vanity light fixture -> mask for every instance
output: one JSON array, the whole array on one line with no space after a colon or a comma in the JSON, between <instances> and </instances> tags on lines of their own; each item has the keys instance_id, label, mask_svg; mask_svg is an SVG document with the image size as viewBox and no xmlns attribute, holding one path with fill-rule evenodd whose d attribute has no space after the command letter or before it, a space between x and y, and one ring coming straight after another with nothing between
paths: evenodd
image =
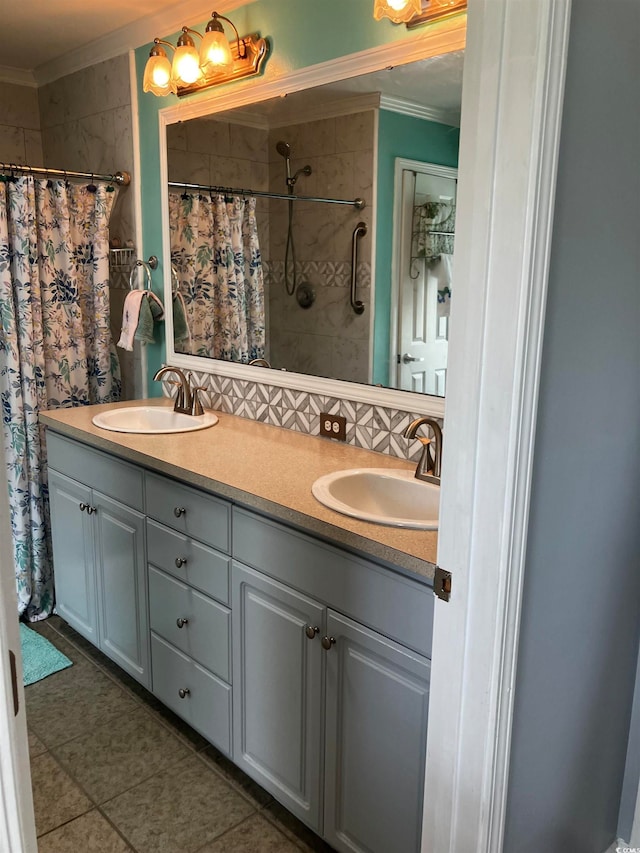
<instances>
[{"instance_id":1,"label":"vanity light fixture","mask_svg":"<svg viewBox=\"0 0 640 853\"><path fill-rule=\"evenodd\" d=\"M162 96L173 93L180 96L205 89L211 86L259 73L268 52L268 42L254 33L241 38L233 22L214 11L203 34L185 25L175 47L171 42L156 37L144 70L143 91ZM235 34L235 40L230 44L224 32L222 21L228 22ZM174 54L171 62L163 46L171 47ZM197 36L200 41L199 50L192 36Z\"/></svg>"},{"instance_id":2,"label":"vanity light fixture","mask_svg":"<svg viewBox=\"0 0 640 853\"><path fill-rule=\"evenodd\" d=\"M467 0L375 0L373 17L377 20L386 17L394 23L405 23L408 28L412 28L428 22L433 22L465 11L467 7Z\"/></svg>"}]
</instances>

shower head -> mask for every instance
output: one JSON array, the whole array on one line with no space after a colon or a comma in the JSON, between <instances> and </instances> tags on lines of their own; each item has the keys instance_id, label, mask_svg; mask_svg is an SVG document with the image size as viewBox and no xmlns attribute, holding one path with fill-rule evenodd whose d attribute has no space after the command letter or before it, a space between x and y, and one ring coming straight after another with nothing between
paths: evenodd
<instances>
[{"instance_id":1,"label":"shower head","mask_svg":"<svg viewBox=\"0 0 640 853\"><path fill-rule=\"evenodd\" d=\"M291 170L290 160L291 156L291 147L286 141L279 141L276 145L276 152L285 158L286 168L286 179L287 185L290 190Z\"/></svg>"},{"instance_id":2,"label":"shower head","mask_svg":"<svg viewBox=\"0 0 640 853\"><path fill-rule=\"evenodd\" d=\"M312 169L310 165L306 165L295 172L295 173L290 182L294 185L300 175L310 176L312 172Z\"/></svg>"}]
</instances>

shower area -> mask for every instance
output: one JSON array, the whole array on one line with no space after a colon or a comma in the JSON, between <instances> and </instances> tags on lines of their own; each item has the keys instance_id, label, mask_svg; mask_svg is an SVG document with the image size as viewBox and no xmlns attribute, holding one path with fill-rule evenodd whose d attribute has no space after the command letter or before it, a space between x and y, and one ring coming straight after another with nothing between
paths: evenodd
<instances>
[{"instance_id":1,"label":"shower area","mask_svg":"<svg viewBox=\"0 0 640 853\"><path fill-rule=\"evenodd\" d=\"M252 188L264 287L265 360L275 368L362 382L369 381L370 332L373 312L371 297L372 243L369 235L358 240L357 299L364 304L364 311L358 315L351 304L353 233L360 220L367 220L371 234L373 203L375 110L369 110L309 121L270 122L268 117L260 127L240 110L225 113L224 120L206 116L167 127L169 181L178 188L188 182L218 188ZM361 211L347 201L364 197L367 207ZM338 203L319 203L303 197L333 199Z\"/></svg>"},{"instance_id":2,"label":"shower area","mask_svg":"<svg viewBox=\"0 0 640 853\"><path fill-rule=\"evenodd\" d=\"M49 526L48 485L44 429L37 419L42 410L118 401L121 397L121 372L110 330L109 261L109 220L120 186L128 184L130 176L119 173L110 176L28 166L19 167L0 163L0 396L2 404L4 454L6 463L19 613L29 620L38 620L53 613L54 598Z\"/></svg>"}]
</instances>

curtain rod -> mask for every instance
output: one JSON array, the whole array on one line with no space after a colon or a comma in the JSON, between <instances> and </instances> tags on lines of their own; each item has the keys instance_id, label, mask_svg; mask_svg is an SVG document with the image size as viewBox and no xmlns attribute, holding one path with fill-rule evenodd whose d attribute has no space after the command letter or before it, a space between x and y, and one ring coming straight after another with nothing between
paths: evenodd
<instances>
[{"instance_id":1,"label":"curtain rod","mask_svg":"<svg viewBox=\"0 0 640 853\"><path fill-rule=\"evenodd\" d=\"M18 165L14 163L0 163L0 172L21 173L29 175L41 175L45 177L55 177L81 179L98 180L116 184L120 186L128 186L131 181L131 177L129 173L125 171L119 171L110 175L105 175L92 172L82 172L25 165Z\"/></svg>"},{"instance_id":2,"label":"curtain rod","mask_svg":"<svg viewBox=\"0 0 640 853\"><path fill-rule=\"evenodd\" d=\"M364 209L366 202L362 199L349 200L318 197L300 196L287 194L228 187L169 181L168 185L173 188L196 191L213 192L230 195L250 196L281 199L292 201L303 201L323 203L328 203L352 206L359 210Z\"/></svg>"}]
</instances>

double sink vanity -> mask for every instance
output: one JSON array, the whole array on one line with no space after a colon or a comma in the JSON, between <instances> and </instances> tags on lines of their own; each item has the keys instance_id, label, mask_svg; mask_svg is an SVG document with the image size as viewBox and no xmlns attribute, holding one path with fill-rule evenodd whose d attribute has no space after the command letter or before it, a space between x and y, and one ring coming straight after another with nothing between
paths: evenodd
<instances>
[{"instance_id":1,"label":"double sink vanity","mask_svg":"<svg viewBox=\"0 0 640 853\"><path fill-rule=\"evenodd\" d=\"M437 530L367 522L353 513L339 514L323 504L335 499L351 505L378 488L382 501L398 481L413 489L414 466L394 458L217 412L215 427L170 433L131 432L136 418L158 423L174 416L168 400L55 410L40 415L46 425L57 609L63 618L205 737L338 851L419 851L420 845L433 612L433 583ZM419 497L411 496L401 512L410 514ZM327 501L312 496L321 486L329 491ZM120 432L114 411L127 411ZM405 496L405 486L400 486L393 510ZM108 429L95 425L102 418L111 419Z\"/></svg>"}]
</instances>

